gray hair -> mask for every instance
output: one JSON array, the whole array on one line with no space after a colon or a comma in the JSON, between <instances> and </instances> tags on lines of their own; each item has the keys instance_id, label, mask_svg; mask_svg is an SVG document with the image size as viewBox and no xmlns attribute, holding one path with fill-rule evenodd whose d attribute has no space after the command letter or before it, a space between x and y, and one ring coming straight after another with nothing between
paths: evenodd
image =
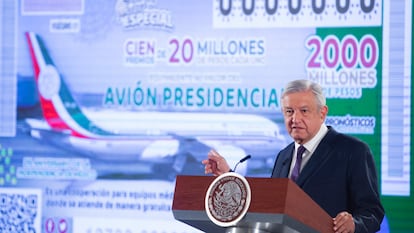
<instances>
[{"instance_id":1,"label":"gray hair","mask_svg":"<svg viewBox=\"0 0 414 233\"><path fill-rule=\"evenodd\" d=\"M319 108L320 108L326 105L326 99L321 86L317 83L313 82L309 80L295 80L290 82L285 86L285 87L281 96L282 100L285 95L293 93L308 91L312 91L315 97L315 99Z\"/></svg>"}]
</instances>

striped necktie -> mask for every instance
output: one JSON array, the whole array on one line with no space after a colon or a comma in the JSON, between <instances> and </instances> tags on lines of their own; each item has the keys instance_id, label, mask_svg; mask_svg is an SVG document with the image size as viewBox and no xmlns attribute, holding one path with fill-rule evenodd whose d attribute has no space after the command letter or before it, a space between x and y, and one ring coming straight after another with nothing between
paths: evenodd
<instances>
[{"instance_id":1,"label":"striped necktie","mask_svg":"<svg viewBox=\"0 0 414 233\"><path fill-rule=\"evenodd\" d=\"M304 152L306 149L303 145L300 145L297 151L297 153L296 162L291 175L291 179L296 182L298 176L299 176L302 159L302 156Z\"/></svg>"}]
</instances>

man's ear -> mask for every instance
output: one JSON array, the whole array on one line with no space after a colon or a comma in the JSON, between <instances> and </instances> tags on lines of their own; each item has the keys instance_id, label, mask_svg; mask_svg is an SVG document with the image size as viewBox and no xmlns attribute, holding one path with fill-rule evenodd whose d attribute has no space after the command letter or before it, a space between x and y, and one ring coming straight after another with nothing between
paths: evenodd
<instances>
[{"instance_id":1,"label":"man's ear","mask_svg":"<svg viewBox=\"0 0 414 233\"><path fill-rule=\"evenodd\" d=\"M328 108L325 104L325 106L322 106L320 111L322 120L326 120L325 119L328 113Z\"/></svg>"}]
</instances>

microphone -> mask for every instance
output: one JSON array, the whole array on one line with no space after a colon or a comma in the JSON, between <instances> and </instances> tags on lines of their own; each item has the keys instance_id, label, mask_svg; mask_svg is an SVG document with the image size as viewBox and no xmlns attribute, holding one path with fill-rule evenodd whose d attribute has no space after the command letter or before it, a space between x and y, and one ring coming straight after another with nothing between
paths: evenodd
<instances>
[{"instance_id":1,"label":"microphone","mask_svg":"<svg viewBox=\"0 0 414 233\"><path fill-rule=\"evenodd\" d=\"M248 155L246 156L239 161L239 163L242 163L247 160L251 158L251 155Z\"/></svg>"},{"instance_id":2,"label":"microphone","mask_svg":"<svg viewBox=\"0 0 414 233\"><path fill-rule=\"evenodd\" d=\"M235 172L237 168L237 166L241 163L242 163L251 158L251 155L248 155L246 156L236 163L236 164L233 169L234 170L230 170L234 172Z\"/></svg>"}]
</instances>

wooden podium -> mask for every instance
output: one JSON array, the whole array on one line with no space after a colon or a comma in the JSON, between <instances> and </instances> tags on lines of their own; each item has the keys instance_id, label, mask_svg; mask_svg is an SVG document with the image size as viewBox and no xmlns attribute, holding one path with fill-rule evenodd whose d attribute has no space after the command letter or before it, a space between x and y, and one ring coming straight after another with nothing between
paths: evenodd
<instances>
[{"instance_id":1,"label":"wooden podium","mask_svg":"<svg viewBox=\"0 0 414 233\"><path fill-rule=\"evenodd\" d=\"M248 210L245 216L234 226L226 227L222 227L215 224L210 220L206 212L205 205L205 198L209 187L216 177L210 176L187 176L177 175L174 196L172 207L174 218L204 232L211 233L263 233L267 232L294 233L300 232L311 233L333 233L333 225L332 218L302 190L292 181L287 178L253 178L246 177L251 189L251 202Z\"/></svg>"}]
</instances>

